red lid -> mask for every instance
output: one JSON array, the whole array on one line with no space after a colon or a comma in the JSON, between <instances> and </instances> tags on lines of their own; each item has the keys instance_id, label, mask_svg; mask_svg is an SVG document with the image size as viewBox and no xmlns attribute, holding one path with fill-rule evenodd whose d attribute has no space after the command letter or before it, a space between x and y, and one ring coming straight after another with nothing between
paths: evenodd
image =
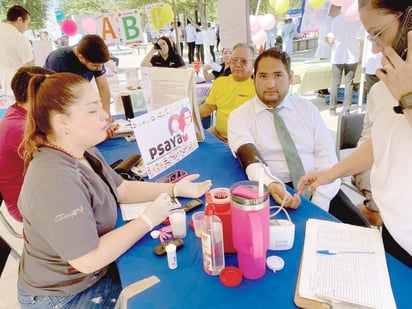
<instances>
[{"instance_id":1,"label":"red lid","mask_svg":"<svg viewBox=\"0 0 412 309\"><path fill-rule=\"evenodd\" d=\"M242 281L243 274L239 268L232 266L228 266L223 269L220 273L220 280L223 285L229 287L235 287L239 285Z\"/></svg>"},{"instance_id":2,"label":"red lid","mask_svg":"<svg viewBox=\"0 0 412 309\"><path fill-rule=\"evenodd\" d=\"M191 229L194 230L194 226L193 219L191 219L190 221L190 225L189 223Z\"/></svg>"}]
</instances>

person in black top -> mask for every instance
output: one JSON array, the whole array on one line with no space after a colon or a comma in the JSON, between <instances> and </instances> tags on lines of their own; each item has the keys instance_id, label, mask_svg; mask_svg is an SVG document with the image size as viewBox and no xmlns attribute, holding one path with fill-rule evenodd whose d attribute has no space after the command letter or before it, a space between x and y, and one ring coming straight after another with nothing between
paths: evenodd
<instances>
[{"instance_id":1,"label":"person in black top","mask_svg":"<svg viewBox=\"0 0 412 309\"><path fill-rule=\"evenodd\" d=\"M229 48L223 48L222 53L222 62L223 63L219 64L220 68L219 70L215 70L214 66L217 64L207 64L203 66L203 75L206 81L207 80L213 80L219 77L220 76L227 76L231 74L230 64L232 57L232 50Z\"/></svg>"},{"instance_id":2,"label":"person in black top","mask_svg":"<svg viewBox=\"0 0 412 309\"><path fill-rule=\"evenodd\" d=\"M153 66L158 67L162 67L185 68L186 67L185 63L182 57L176 53L169 38L162 36L157 41L149 52L141 62L141 67L151 67Z\"/></svg>"}]
</instances>

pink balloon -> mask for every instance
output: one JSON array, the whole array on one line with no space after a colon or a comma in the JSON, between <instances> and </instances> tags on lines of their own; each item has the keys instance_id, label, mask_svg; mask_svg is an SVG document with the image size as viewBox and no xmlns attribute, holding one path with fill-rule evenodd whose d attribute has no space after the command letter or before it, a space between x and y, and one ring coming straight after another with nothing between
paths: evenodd
<instances>
[{"instance_id":1,"label":"pink balloon","mask_svg":"<svg viewBox=\"0 0 412 309\"><path fill-rule=\"evenodd\" d=\"M252 35L252 40L255 45L261 45L265 43L267 39L267 35L266 31L262 30L261 30L258 32L253 36Z\"/></svg>"},{"instance_id":2,"label":"pink balloon","mask_svg":"<svg viewBox=\"0 0 412 309\"><path fill-rule=\"evenodd\" d=\"M358 5L358 1L356 0L352 1L354 2L348 6L350 7L342 7L342 17L346 20L350 22L352 22L359 21L360 17L359 18Z\"/></svg>"},{"instance_id":3,"label":"pink balloon","mask_svg":"<svg viewBox=\"0 0 412 309\"><path fill-rule=\"evenodd\" d=\"M88 16L84 16L82 19L82 26L84 31L88 33L96 33L96 24L94 19Z\"/></svg>"},{"instance_id":4,"label":"pink balloon","mask_svg":"<svg viewBox=\"0 0 412 309\"><path fill-rule=\"evenodd\" d=\"M266 14L262 16L259 21L260 28L264 30L268 30L272 29L275 25L276 24L276 20L274 16L271 14Z\"/></svg>"},{"instance_id":5,"label":"pink balloon","mask_svg":"<svg viewBox=\"0 0 412 309\"><path fill-rule=\"evenodd\" d=\"M61 28L64 34L65 34L68 36L72 36L76 34L77 32L77 26L75 22L73 20L69 19L64 19L61 24Z\"/></svg>"},{"instance_id":6,"label":"pink balloon","mask_svg":"<svg viewBox=\"0 0 412 309\"><path fill-rule=\"evenodd\" d=\"M335 5L336 6L340 6L340 8L343 4L343 0L331 0L331 4Z\"/></svg>"}]
</instances>

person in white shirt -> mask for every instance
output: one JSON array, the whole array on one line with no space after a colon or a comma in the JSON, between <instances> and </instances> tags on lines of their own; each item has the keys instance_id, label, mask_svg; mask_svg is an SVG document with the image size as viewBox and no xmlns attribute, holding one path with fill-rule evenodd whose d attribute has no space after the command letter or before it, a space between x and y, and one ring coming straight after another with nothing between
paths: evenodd
<instances>
[{"instance_id":1,"label":"person in white shirt","mask_svg":"<svg viewBox=\"0 0 412 309\"><path fill-rule=\"evenodd\" d=\"M203 64L204 64L204 53L203 36L201 24L199 21L196 28L196 37L195 41L196 53L196 59Z\"/></svg>"},{"instance_id":2,"label":"person in white shirt","mask_svg":"<svg viewBox=\"0 0 412 309\"><path fill-rule=\"evenodd\" d=\"M14 96L11 87L11 80L19 68L23 66L30 66L34 65L34 58L31 45L29 41L23 34L28 28L31 19L30 14L24 7L17 5L10 7L7 13L7 19L5 23L0 23L0 40L1 44L0 51L0 72L1 76L0 83L3 89L3 94L10 96Z\"/></svg>"},{"instance_id":3,"label":"person in white shirt","mask_svg":"<svg viewBox=\"0 0 412 309\"><path fill-rule=\"evenodd\" d=\"M187 24L185 28L186 42L187 42L188 50L188 56L189 64L192 64L193 61L194 63L195 42L196 38L196 30L195 26L193 26L190 19L187 19Z\"/></svg>"},{"instance_id":4,"label":"person in white shirt","mask_svg":"<svg viewBox=\"0 0 412 309\"><path fill-rule=\"evenodd\" d=\"M282 31L283 51L287 52L290 55L294 54L293 53L293 40L294 26L293 22L291 18L288 18L284 20L284 25Z\"/></svg>"},{"instance_id":5,"label":"person in white shirt","mask_svg":"<svg viewBox=\"0 0 412 309\"><path fill-rule=\"evenodd\" d=\"M271 111L276 108L282 108L279 112L284 121L296 147L305 172L331 167L337 160L333 140L317 108L308 100L288 95L293 76L291 69L291 60L287 53L276 48L272 48L265 51L255 59L254 72L254 82L257 95L232 112L229 117L228 124L228 143L232 152L241 162L249 179L258 181L261 176L263 167L257 160L256 156L267 165L270 172L284 183L292 187L290 171L274 123L274 117ZM370 225L360 212L350 201L340 189L341 180L337 179L333 183L318 188L311 197L312 202L335 216L343 222L365 226ZM268 176L265 176L264 182L268 187L270 193L277 203L281 204L284 193L281 186ZM300 202L299 196L287 193L285 207L297 208Z\"/></svg>"},{"instance_id":6,"label":"person in white shirt","mask_svg":"<svg viewBox=\"0 0 412 309\"><path fill-rule=\"evenodd\" d=\"M210 22L208 22L207 34L209 47L210 47L210 53L214 62L216 62L216 59L214 49L216 42L216 31L212 27Z\"/></svg>"},{"instance_id":7,"label":"person in white shirt","mask_svg":"<svg viewBox=\"0 0 412 309\"><path fill-rule=\"evenodd\" d=\"M327 41L327 35L331 30L331 25L333 18L340 14L340 7L336 6L332 4L330 7L328 15L323 18L320 24L318 38L318 44L317 48L315 52L315 56L321 60L330 60L331 56L332 46Z\"/></svg>"},{"instance_id":8,"label":"person in white shirt","mask_svg":"<svg viewBox=\"0 0 412 309\"><path fill-rule=\"evenodd\" d=\"M176 46L176 50L177 48L177 43L179 42L180 51L179 52L180 55L183 56L183 48L184 34L184 30L180 21L177 21L177 33L173 22L172 25L172 31L171 29L170 37Z\"/></svg>"},{"instance_id":9,"label":"person in white shirt","mask_svg":"<svg viewBox=\"0 0 412 309\"><path fill-rule=\"evenodd\" d=\"M340 7L336 6L332 4L329 9L328 15L323 18L320 25L319 29L318 40L318 44L317 48L315 52L315 56L321 60L326 60L330 61L331 57L332 46L327 41L327 34L330 32L332 20L340 13ZM328 89L321 89L317 92L321 95L329 95Z\"/></svg>"},{"instance_id":10,"label":"person in white shirt","mask_svg":"<svg viewBox=\"0 0 412 309\"><path fill-rule=\"evenodd\" d=\"M370 168L362 173L358 173L352 176L352 182L365 197L363 203L358 205L357 206L367 218L372 225L377 226L382 226L382 220L380 216L379 209L374 200L372 194L370 175ZM366 90L364 92L366 97L373 85L379 81L378 77L376 75L376 70L382 67L381 66L382 52L373 53L372 48L372 43L368 40L363 40L363 49L365 54L364 58L365 76L366 85L365 86ZM374 112L376 101L367 99L366 109L361 136L357 145L359 146L364 142L370 138L371 130L373 122L373 110ZM362 26L363 31L364 33L364 29Z\"/></svg>"},{"instance_id":11,"label":"person in white shirt","mask_svg":"<svg viewBox=\"0 0 412 309\"><path fill-rule=\"evenodd\" d=\"M371 186L374 199L378 207L383 221L382 236L385 251L412 269L412 193L411 189L412 169L412 107L411 103L412 91L412 34L410 30L406 38L408 50L404 60L391 46L400 32L401 18L408 6L412 6L412 0L394 0L390 1L358 0L360 18L368 34L367 38L373 43L372 52L382 52L382 69L377 69L376 74L380 81L373 86L368 95L368 104L373 101L375 105L373 109L373 121L370 138L364 142L347 157L329 169L314 171L303 176L297 185L299 193L307 186L312 192L319 186L330 182L335 179L352 175L371 168Z\"/></svg>"},{"instance_id":12,"label":"person in white shirt","mask_svg":"<svg viewBox=\"0 0 412 309\"><path fill-rule=\"evenodd\" d=\"M336 114L338 90L341 83L343 72L345 75L345 92L343 104L345 110L349 110L352 103L353 89L353 83L358 63L360 59L360 43L358 39L361 25L359 21L348 21L344 19L342 15L338 15L333 20L331 24L331 32L327 34L327 40L329 44L333 44L332 47L331 59L332 67L332 81L330 93L330 105L329 107L331 115L335 116Z\"/></svg>"}]
</instances>

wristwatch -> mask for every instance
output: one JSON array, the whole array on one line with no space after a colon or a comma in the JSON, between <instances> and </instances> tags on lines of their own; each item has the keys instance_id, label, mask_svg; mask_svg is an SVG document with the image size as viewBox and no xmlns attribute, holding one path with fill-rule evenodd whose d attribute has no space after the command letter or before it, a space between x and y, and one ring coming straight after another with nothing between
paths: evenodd
<instances>
[{"instance_id":1,"label":"wristwatch","mask_svg":"<svg viewBox=\"0 0 412 309\"><path fill-rule=\"evenodd\" d=\"M412 92L409 92L401 97L399 101L399 106L395 106L394 109L395 113L403 113L403 110L407 109L412 108Z\"/></svg>"}]
</instances>

